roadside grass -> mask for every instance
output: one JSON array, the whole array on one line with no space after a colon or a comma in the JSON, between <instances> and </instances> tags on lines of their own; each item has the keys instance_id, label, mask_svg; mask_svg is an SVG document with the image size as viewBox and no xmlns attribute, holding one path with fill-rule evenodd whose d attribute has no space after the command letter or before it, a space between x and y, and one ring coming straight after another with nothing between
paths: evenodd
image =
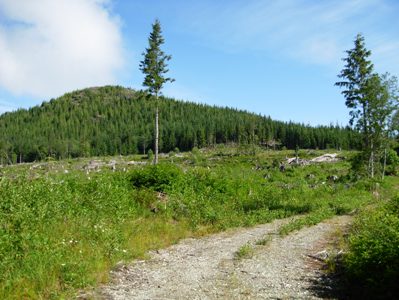
<instances>
[{"instance_id":1,"label":"roadside grass","mask_svg":"<svg viewBox=\"0 0 399 300\"><path fill-rule=\"evenodd\" d=\"M308 214L300 217L284 225L279 228L279 234L284 236L294 231L299 230L304 227L315 225L327 219L337 215L344 215L352 212L364 205L371 203L374 199L370 196L370 192L365 190L342 190L337 192L334 194L328 195L323 203L319 207Z\"/></svg>"},{"instance_id":2,"label":"roadside grass","mask_svg":"<svg viewBox=\"0 0 399 300\"><path fill-rule=\"evenodd\" d=\"M350 287L350 296L355 296L371 299L396 299L399 292L398 282L399 274L399 196L397 192L389 197L381 200L375 205L364 208L356 218L349 235L347 239L347 251L339 265L341 273L342 272L346 287Z\"/></svg>"},{"instance_id":3,"label":"roadside grass","mask_svg":"<svg viewBox=\"0 0 399 300\"><path fill-rule=\"evenodd\" d=\"M359 206L356 210L353 223L343 230L336 231L331 237L331 243L328 257L325 261L325 268L326 272L319 281L314 283L314 289L317 295L323 298L356 299L396 299L399 292L397 281L399 274L399 197L398 189L399 185L399 177L389 177L381 183L369 182L365 184L374 189L373 194L374 200L366 205ZM323 289L323 282L329 282L330 289Z\"/></svg>"},{"instance_id":4,"label":"roadside grass","mask_svg":"<svg viewBox=\"0 0 399 300\"><path fill-rule=\"evenodd\" d=\"M272 235L269 234L264 237L260 239L255 242L255 245L261 246L265 246L270 242L272 241Z\"/></svg>"},{"instance_id":5,"label":"roadside grass","mask_svg":"<svg viewBox=\"0 0 399 300\"><path fill-rule=\"evenodd\" d=\"M246 259L251 258L254 254L255 251L252 245L248 244L246 244L242 246L234 253L234 258L237 260Z\"/></svg>"},{"instance_id":6,"label":"roadside grass","mask_svg":"<svg viewBox=\"0 0 399 300\"><path fill-rule=\"evenodd\" d=\"M136 258L144 258L148 250L165 247L185 237L205 235L232 227L249 226L295 215L304 215L282 228L281 233L286 234L301 227L317 223L325 218L346 213L370 203L374 200L366 184L357 184L348 181L349 164L345 161L335 163L293 167L289 166L282 173L275 163L295 154L293 151L267 151L252 147L236 147L218 146L213 149L202 149L169 158L163 158L158 166L125 163L134 159L144 163L141 157L117 158L118 166L115 172L107 168L92 172L81 169L90 159L81 159L35 164L26 164L2 168L0 180L0 299L40 299L71 298L80 290L107 282L109 271L116 263L130 261ZM320 155L322 151L302 151L308 157ZM381 185L381 194L392 187ZM114 158L95 158L107 162ZM334 174L339 180L328 180ZM251 252L246 248L238 252Z\"/></svg>"}]
</instances>

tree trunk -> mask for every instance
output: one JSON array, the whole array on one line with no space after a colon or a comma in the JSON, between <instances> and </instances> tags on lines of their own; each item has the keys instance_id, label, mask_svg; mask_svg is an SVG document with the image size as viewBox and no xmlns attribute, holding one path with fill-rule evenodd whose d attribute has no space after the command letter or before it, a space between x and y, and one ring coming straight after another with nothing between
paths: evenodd
<instances>
[{"instance_id":1,"label":"tree trunk","mask_svg":"<svg viewBox=\"0 0 399 300\"><path fill-rule=\"evenodd\" d=\"M371 163L371 178L374 178L374 150L372 150L372 155L371 153L372 158Z\"/></svg>"},{"instance_id":2,"label":"tree trunk","mask_svg":"<svg viewBox=\"0 0 399 300\"><path fill-rule=\"evenodd\" d=\"M384 150L384 161L382 175L382 180L384 180L385 171L386 167L387 151L386 147Z\"/></svg>"},{"instance_id":3,"label":"tree trunk","mask_svg":"<svg viewBox=\"0 0 399 300\"><path fill-rule=\"evenodd\" d=\"M373 178L374 178L374 161L375 157L374 152L374 147L373 142L371 142L371 146L370 163L370 169L371 167L370 171L371 173L370 177Z\"/></svg>"},{"instance_id":4,"label":"tree trunk","mask_svg":"<svg viewBox=\"0 0 399 300\"><path fill-rule=\"evenodd\" d=\"M364 143L365 149L369 148L369 137L368 132L367 115L366 117L367 112L365 104L364 103L362 107L363 113L363 125L364 139Z\"/></svg>"},{"instance_id":5,"label":"tree trunk","mask_svg":"<svg viewBox=\"0 0 399 300\"><path fill-rule=\"evenodd\" d=\"M156 105L155 122L155 151L154 163L155 165L158 164L158 151L159 133L159 116L158 99L158 93L156 93Z\"/></svg>"}]
</instances>

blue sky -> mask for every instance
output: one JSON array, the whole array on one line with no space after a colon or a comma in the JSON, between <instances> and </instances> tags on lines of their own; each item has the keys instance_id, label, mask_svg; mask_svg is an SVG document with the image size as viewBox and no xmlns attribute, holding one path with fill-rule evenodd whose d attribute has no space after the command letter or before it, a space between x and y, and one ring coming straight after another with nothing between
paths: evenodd
<instances>
[{"instance_id":1,"label":"blue sky","mask_svg":"<svg viewBox=\"0 0 399 300\"><path fill-rule=\"evenodd\" d=\"M346 125L348 121L348 112L339 89L333 85L343 65L342 59L346 50L353 48L353 40L357 33L363 34L377 72L399 76L399 2L395 0L338 0L334 1L288 0L269 1L263 0L205 0L201 1L187 0L38 0L34 1L12 0L0 0L0 113L22 107L26 108L59 96L67 92L85 87L115 84L140 89L143 78L138 66L147 43L148 36L155 18L160 20L165 40L164 51L172 56L169 75L177 80L173 83L166 85L163 91L165 95L184 100L242 109L264 115L270 115L273 119L299 122L312 125L336 123Z\"/></svg>"}]
</instances>

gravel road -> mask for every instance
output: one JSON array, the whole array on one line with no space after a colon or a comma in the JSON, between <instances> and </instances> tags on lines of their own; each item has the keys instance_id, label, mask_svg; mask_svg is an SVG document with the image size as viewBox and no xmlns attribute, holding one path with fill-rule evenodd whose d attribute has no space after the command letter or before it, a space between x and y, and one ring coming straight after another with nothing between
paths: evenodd
<instances>
[{"instance_id":1,"label":"gravel road","mask_svg":"<svg viewBox=\"0 0 399 300\"><path fill-rule=\"evenodd\" d=\"M351 218L347 216L340 216L290 234L285 237L281 237L277 234L279 226L289 222L289 218L251 228L247 228L221 233L198 239L186 239L166 249L150 253L150 260L136 261L130 265L121 267L111 273L112 280L110 284L101 288L94 298L101 299L322 299L320 288L316 283L324 276L319 258L325 254L335 232L349 224ZM237 258L236 253L242 246L250 244L252 255L246 258ZM255 245L261 240L265 238L269 241L264 245ZM324 281L321 290L331 289Z\"/></svg>"}]
</instances>

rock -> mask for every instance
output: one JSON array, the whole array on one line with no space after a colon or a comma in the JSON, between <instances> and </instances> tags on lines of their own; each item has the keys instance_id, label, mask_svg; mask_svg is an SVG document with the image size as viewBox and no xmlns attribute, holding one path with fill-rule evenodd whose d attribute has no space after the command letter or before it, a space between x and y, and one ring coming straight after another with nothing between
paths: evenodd
<instances>
[{"instance_id":1,"label":"rock","mask_svg":"<svg viewBox=\"0 0 399 300\"><path fill-rule=\"evenodd\" d=\"M313 257L318 259L319 260L325 261L330 255L327 250L322 250L324 251L321 251L313 255Z\"/></svg>"},{"instance_id":2,"label":"rock","mask_svg":"<svg viewBox=\"0 0 399 300\"><path fill-rule=\"evenodd\" d=\"M287 158L286 162L290 165L308 165L312 163L331 162L335 162L339 160L337 157L338 154L334 153L332 154L325 154L321 156L313 158L314 159L309 160L298 158L297 157Z\"/></svg>"},{"instance_id":3,"label":"rock","mask_svg":"<svg viewBox=\"0 0 399 300\"><path fill-rule=\"evenodd\" d=\"M327 180L332 181L334 182L338 180L340 178L336 175L331 175L327 177Z\"/></svg>"},{"instance_id":4,"label":"rock","mask_svg":"<svg viewBox=\"0 0 399 300\"><path fill-rule=\"evenodd\" d=\"M143 165L147 164L147 162L135 161L130 161L126 163L128 164L126 165Z\"/></svg>"},{"instance_id":5,"label":"rock","mask_svg":"<svg viewBox=\"0 0 399 300\"><path fill-rule=\"evenodd\" d=\"M308 160L294 157L293 158L289 158L287 159L287 163L290 165L308 165L311 163Z\"/></svg>"},{"instance_id":6,"label":"rock","mask_svg":"<svg viewBox=\"0 0 399 300\"><path fill-rule=\"evenodd\" d=\"M87 171L95 170L99 170L102 165L104 165L104 163L100 161L92 160L88 163L88 164L84 166L84 169Z\"/></svg>"},{"instance_id":7,"label":"rock","mask_svg":"<svg viewBox=\"0 0 399 300\"><path fill-rule=\"evenodd\" d=\"M328 162L334 162L340 160L337 157L338 154L334 153L330 154L325 154L314 158L309 161L313 163Z\"/></svg>"},{"instance_id":8,"label":"rock","mask_svg":"<svg viewBox=\"0 0 399 300\"><path fill-rule=\"evenodd\" d=\"M116 166L117 162L115 160L111 160L108 164L108 165L112 171L115 171L116 170Z\"/></svg>"}]
</instances>

